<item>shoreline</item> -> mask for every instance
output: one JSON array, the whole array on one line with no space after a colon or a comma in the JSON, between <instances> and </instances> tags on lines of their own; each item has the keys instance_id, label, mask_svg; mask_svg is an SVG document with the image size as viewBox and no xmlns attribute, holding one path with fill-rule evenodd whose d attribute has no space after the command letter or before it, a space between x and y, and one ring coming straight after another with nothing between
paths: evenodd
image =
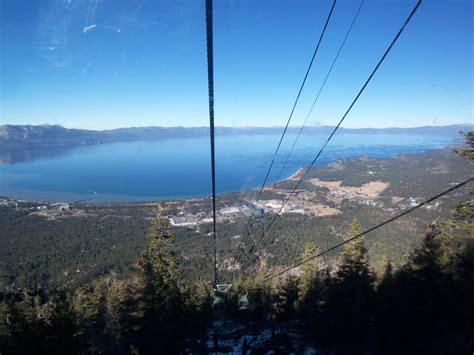
<instances>
[{"instance_id":1,"label":"shoreline","mask_svg":"<svg viewBox=\"0 0 474 355\"><path fill-rule=\"evenodd\" d=\"M133 205L156 204L164 202L172 202L198 200L205 200L210 198L210 195L167 196L162 198L143 198L139 196L131 196L110 194L94 196L67 192L53 192L52 195L57 195L58 198L24 197L27 195L44 194L44 191L38 191L22 189L18 189L19 194L9 195L0 192L0 198L35 203L43 203L47 204L62 203L67 203L71 205L96 205L100 206L109 205L118 205L122 204ZM375 159L396 159L402 155L409 155L424 154L428 152L451 150L459 145L451 144L441 148L436 148L415 152L401 152L392 156L384 157L372 157L366 154L348 157L335 157L330 161L323 165L318 165L315 167L326 167L338 160L345 159L354 160L363 157L367 157ZM265 187L272 188L275 184L293 180L304 170L305 166L301 166L293 173L287 177L270 183ZM218 193L218 196L233 194L244 194L258 188L260 185L244 190L229 191ZM77 197L71 198L59 198L62 194L68 195Z\"/></svg>"}]
</instances>

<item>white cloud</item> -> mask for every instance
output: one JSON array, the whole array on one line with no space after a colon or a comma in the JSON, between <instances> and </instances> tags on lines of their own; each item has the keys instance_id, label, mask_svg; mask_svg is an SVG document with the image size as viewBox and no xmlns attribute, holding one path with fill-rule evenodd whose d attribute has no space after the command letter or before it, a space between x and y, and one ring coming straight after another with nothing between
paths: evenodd
<instances>
[{"instance_id":1,"label":"white cloud","mask_svg":"<svg viewBox=\"0 0 474 355\"><path fill-rule=\"evenodd\" d=\"M85 34L91 31L98 26L95 24L91 24L93 25L85 26L83 29L83 33Z\"/></svg>"}]
</instances>

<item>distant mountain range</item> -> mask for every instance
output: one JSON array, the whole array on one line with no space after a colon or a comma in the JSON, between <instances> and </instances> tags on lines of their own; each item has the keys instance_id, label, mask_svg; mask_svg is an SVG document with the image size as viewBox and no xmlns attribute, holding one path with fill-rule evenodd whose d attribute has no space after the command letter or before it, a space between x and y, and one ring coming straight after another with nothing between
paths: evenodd
<instances>
[{"instance_id":1,"label":"distant mountain range","mask_svg":"<svg viewBox=\"0 0 474 355\"><path fill-rule=\"evenodd\" d=\"M209 132L209 127L136 127L97 131L96 130L74 129L65 128L59 125L0 125L0 148L7 149L43 147L61 147L65 146L99 144L117 142L148 140L156 140L176 138L187 138L207 136ZM460 131L473 130L473 125L451 125L447 126L427 126L411 128L366 128L356 129L340 128L338 133L352 133L356 134L367 133L407 134L442 135L456 135ZM216 135L244 135L281 134L284 127L216 127ZM335 127L327 126L311 126L305 128L304 134L329 134ZM299 132L299 127L288 127L288 133L295 133Z\"/></svg>"}]
</instances>

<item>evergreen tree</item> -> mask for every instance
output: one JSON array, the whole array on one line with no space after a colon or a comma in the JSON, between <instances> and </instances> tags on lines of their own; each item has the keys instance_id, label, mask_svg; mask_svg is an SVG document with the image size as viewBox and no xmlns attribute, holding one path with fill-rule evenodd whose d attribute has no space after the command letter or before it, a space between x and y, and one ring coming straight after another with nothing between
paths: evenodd
<instances>
[{"instance_id":1,"label":"evergreen tree","mask_svg":"<svg viewBox=\"0 0 474 355\"><path fill-rule=\"evenodd\" d=\"M275 306L276 316L279 321L285 321L293 319L295 315L296 302L297 302L299 294L299 281L297 277L293 275L288 275L279 285L276 293L275 302Z\"/></svg>"},{"instance_id":2,"label":"evergreen tree","mask_svg":"<svg viewBox=\"0 0 474 355\"><path fill-rule=\"evenodd\" d=\"M355 275L358 275L362 277L370 277L368 251L365 246L364 235L344 245L342 252L339 259L339 268L338 275L340 278L351 277ZM360 222L355 218L354 218L345 236L345 240L349 240L363 232Z\"/></svg>"},{"instance_id":3,"label":"evergreen tree","mask_svg":"<svg viewBox=\"0 0 474 355\"><path fill-rule=\"evenodd\" d=\"M79 346L74 336L75 331L74 316L71 310L69 299L65 293L53 291L49 294L45 294L42 289L32 293L28 293L21 290L10 290L3 296L3 300L0 304L0 354L54 354L75 353L79 351Z\"/></svg>"},{"instance_id":4,"label":"evergreen tree","mask_svg":"<svg viewBox=\"0 0 474 355\"><path fill-rule=\"evenodd\" d=\"M453 319L452 310L449 306L453 299L453 279L444 267L444 250L435 230L429 229L421 246L412 253L407 264L394 275L384 280L379 288L379 304L376 322L383 353L395 354L404 353L416 354L423 353L443 353L442 349L445 344Z\"/></svg>"},{"instance_id":5,"label":"evergreen tree","mask_svg":"<svg viewBox=\"0 0 474 355\"><path fill-rule=\"evenodd\" d=\"M142 353L165 353L177 350L187 329L183 329L183 325L187 324L185 317L185 303L183 295L178 285L179 276L178 271L178 266L175 256L171 250L173 235L167 221L160 219L155 219L151 224L148 234L148 247L146 252L140 259L136 270L125 287L126 293L123 306L125 330L130 343Z\"/></svg>"},{"instance_id":6,"label":"evergreen tree","mask_svg":"<svg viewBox=\"0 0 474 355\"><path fill-rule=\"evenodd\" d=\"M466 143L462 148L458 149L455 150L457 154L470 160L474 160L474 131L470 131L466 132L460 132L465 136L466 142Z\"/></svg>"},{"instance_id":7,"label":"evergreen tree","mask_svg":"<svg viewBox=\"0 0 474 355\"><path fill-rule=\"evenodd\" d=\"M317 335L318 340L323 344L346 350L350 349L354 353L360 352L370 346L369 340L370 327L373 315L374 301L374 277L369 265L368 251L362 237L344 245L344 248L339 258L338 268L333 280L329 285L324 299L325 303L320 308ZM362 229L358 220L354 218L345 236L347 240L360 233Z\"/></svg>"},{"instance_id":8,"label":"evergreen tree","mask_svg":"<svg viewBox=\"0 0 474 355\"><path fill-rule=\"evenodd\" d=\"M90 285L86 288L77 290L74 299L74 308L78 318L78 332L77 337L81 340L82 346L92 353L123 353L125 345L122 332L121 321L121 309L124 296L124 281L118 279L116 273L112 272L97 279Z\"/></svg>"},{"instance_id":9,"label":"evergreen tree","mask_svg":"<svg viewBox=\"0 0 474 355\"><path fill-rule=\"evenodd\" d=\"M329 267L321 265L317 259L313 259L301 266L299 297L297 306L298 314L301 319L305 324L305 328L311 336L318 333L318 326L321 326L320 317L321 307L326 303L327 291L328 286L331 282L331 276L329 271ZM319 249L316 243L310 242L306 244L301 256L301 261L307 260L319 253Z\"/></svg>"},{"instance_id":10,"label":"evergreen tree","mask_svg":"<svg viewBox=\"0 0 474 355\"><path fill-rule=\"evenodd\" d=\"M312 286L317 274L318 268L318 259L310 259L319 253L319 248L315 242L307 242L305 246L300 258L302 262L308 260L305 264L301 265L300 286L300 299L304 298L306 294L308 294Z\"/></svg>"}]
</instances>

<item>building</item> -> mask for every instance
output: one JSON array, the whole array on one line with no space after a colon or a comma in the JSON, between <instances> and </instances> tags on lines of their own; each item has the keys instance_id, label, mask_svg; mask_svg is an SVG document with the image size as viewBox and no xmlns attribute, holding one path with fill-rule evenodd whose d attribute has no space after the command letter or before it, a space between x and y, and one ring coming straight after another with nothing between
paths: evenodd
<instances>
[{"instance_id":1,"label":"building","mask_svg":"<svg viewBox=\"0 0 474 355\"><path fill-rule=\"evenodd\" d=\"M291 213L302 214L306 214L306 210L303 208L295 208L297 209L292 209L288 212Z\"/></svg>"},{"instance_id":2,"label":"building","mask_svg":"<svg viewBox=\"0 0 474 355\"><path fill-rule=\"evenodd\" d=\"M207 217L202 219L199 221L202 223L211 223L213 222L213 218L211 217Z\"/></svg>"},{"instance_id":3,"label":"building","mask_svg":"<svg viewBox=\"0 0 474 355\"><path fill-rule=\"evenodd\" d=\"M51 205L52 208L60 212L69 210L69 204L67 203L55 203Z\"/></svg>"},{"instance_id":4,"label":"building","mask_svg":"<svg viewBox=\"0 0 474 355\"><path fill-rule=\"evenodd\" d=\"M170 218L170 223L172 226L181 227L189 227L197 225L197 223L196 219L192 216L184 215L186 216L179 216Z\"/></svg>"},{"instance_id":5,"label":"building","mask_svg":"<svg viewBox=\"0 0 474 355\"><path fill-rule=\"evenodd\" d=\"M265 201L265 207L267 207L273 209L279 209L283 206L283 202L279 200L267 200L269 201Z\"/></svg>"},{"instance_id":6,"label":"building","mask_svg":"<svg viewBox=\"0 0 474 355\"><path fill-rule=\"evenodd\" d=\"M240 211L239 207L235 206L230 206L232 207L225 207L221 209L220 210L219 212L223 215L239 213Z\"/></svg>"}]
</instances>

